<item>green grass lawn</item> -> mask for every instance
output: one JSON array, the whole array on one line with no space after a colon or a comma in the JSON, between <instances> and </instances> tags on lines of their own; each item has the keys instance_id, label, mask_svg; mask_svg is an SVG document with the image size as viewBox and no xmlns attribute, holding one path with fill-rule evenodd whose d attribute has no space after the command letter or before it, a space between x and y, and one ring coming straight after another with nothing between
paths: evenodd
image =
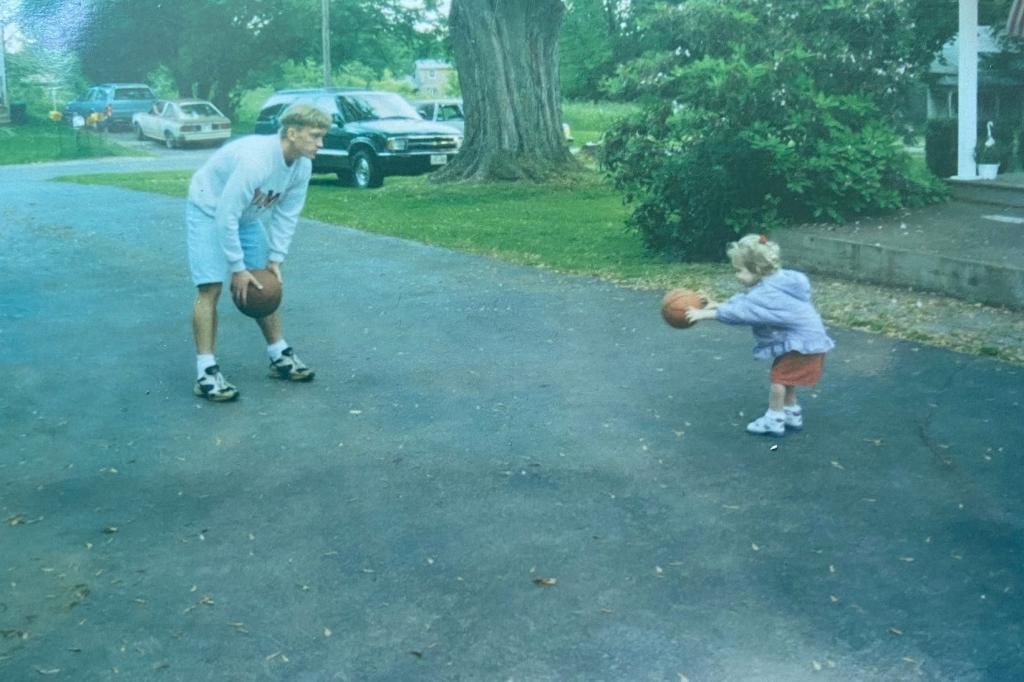
<instances>
[{"instance_id":1,"label":"green grass lawn","mask_svg":"<svg viewBox=\"0 0 1024 682\"><path fill-rule=\"evenodd\" d=\"M599 142L608 128L617 120L639 111L639 107L631 104L600 102L564 102L562 108L564 121L570 125L574 139L573 146L581 146L590 142Z\"/></svg>"},{"instance_id":2,"label":"green grass lawn","mask_svg":"<svg viewBox=\"0 0 1024 682\"><path fill-rule=\"evenodd\" d=\"M141 153L110 141L101 133L90 131L75 132L66 122L48 122L30 122L23 125L0 127L0 164L17 164L86 158L117 156L139 156Z\"/></svg>"},{"instance_id":3,"label":"green grass lawn","mask_svg":"<svg viewBox=\"0 0 1024 682\"><path fill-rule=\"evenodd\" d=\"M727 264L672 263L646 253L638 236L623 227L628 211L617 192L597 173L591 171L559 184L507 183L481 184L435 184L426 178L388 178L384 187L369 192L340 186L332 176L314 176L303 216L315 220L568 273L594 276L631 287L663 289L679 286L702 290L719 299L740 290ZM921 292L868 285L815 275L815 303L830 325L862 330L1024 364L1024 316ZM104 184L186 198L189 172L160 172L140 174L109 174L68 177L61 180L89 184ZM951 331L948 319L978 320Z\"/></svg>"},{"instance_id":4,"label":"green grass lawn","mask_svg":"<svg viewBox=\"0 0 1024 682\"><path fill-rule=\"evenodd\" d=\"M620 196L600 175L590 172L556 186L527 183L460 184L434 184L425 177L389 177L382 188L366 192L342 186L331 176L313 176L303 217L443 247L492 256L515 263L538 266L569 273L591 275L636 286L703 286L709 276L726 272L724 265L670 263L647 254L638 235L626 231L624 224L627 213ZM108 184L185 198L190 174L183 171L139 174L110 174L68 177L63 180L84 183Z\"/></svg>"}]
</instances>

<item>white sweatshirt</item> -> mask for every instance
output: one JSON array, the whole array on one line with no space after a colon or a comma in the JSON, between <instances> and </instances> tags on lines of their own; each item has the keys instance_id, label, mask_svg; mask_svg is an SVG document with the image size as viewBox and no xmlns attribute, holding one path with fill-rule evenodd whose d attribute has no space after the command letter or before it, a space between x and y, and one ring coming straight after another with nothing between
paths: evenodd
<instances>
[{"instance_id":1,"label":"white sweatshirt","mask_svg":"<svg viewBox=\"0 0 1024 682\"><path fill-rule=\"evenodd\" d=\"M233 273L245 269L238 233L239 225L262 221L267 230L270 260L282 262L287 254L296 223L305 201L312 165L309 159L300 156L290 166L285 163L280 137L276 135L250 135L228 143L215 152L192 177L187 198L205 214L214 218L221 235L224 251ZM264 221L269 216L269 225Z\"/></svg>"}]
</instances>

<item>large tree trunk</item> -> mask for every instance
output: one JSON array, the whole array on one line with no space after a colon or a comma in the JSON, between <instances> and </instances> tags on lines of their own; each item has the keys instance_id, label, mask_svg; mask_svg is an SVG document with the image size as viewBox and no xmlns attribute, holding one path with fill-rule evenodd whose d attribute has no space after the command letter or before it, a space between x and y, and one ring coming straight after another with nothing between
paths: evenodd
<instances>
[{"instance_id":1,"label":"large tree trunk","mask_svg":"<svg viewBox=\"0 0 1024 682\"><path fill-rule=\"evenodd\" d=\"M527 179L542 180L578 167L568 149L562 130L558 68L558 36L565 8L561 0L453 0L449 18L451 37L463 97L466 120L464 145L459 155L435 175L440 180L504 180Z\"/></svg>"}]
</instances>

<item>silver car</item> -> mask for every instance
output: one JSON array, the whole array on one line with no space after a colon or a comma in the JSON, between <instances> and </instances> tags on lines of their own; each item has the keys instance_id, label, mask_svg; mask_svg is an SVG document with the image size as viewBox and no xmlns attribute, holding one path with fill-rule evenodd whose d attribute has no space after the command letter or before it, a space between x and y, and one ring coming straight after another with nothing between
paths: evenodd
<instances>
[{"instance_id":1,"label":"silver car","mask_svg":"<svg viewBox=\"0 0 1024 682\"><path fill-rule=\"evenodd\" d=\"M464 117L461 99L439 99L413 102L413 106L424 120L441 123L457 129L460 133L464 133Z\"/></svg>"}]
</instances>

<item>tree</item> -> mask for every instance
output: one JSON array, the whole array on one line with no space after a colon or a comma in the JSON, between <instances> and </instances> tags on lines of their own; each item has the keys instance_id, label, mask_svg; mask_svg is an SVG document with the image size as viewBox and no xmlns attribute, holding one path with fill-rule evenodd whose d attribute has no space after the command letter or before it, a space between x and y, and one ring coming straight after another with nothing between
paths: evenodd
<instances>
[{"instance_id":1,"label":"tree","mask_svg":"<svg viewBox=\"0 0 1024 682\"><path fill-rule=\"evenodd\" d=\"M21 0L22 22L42 46L69 48L79 56L84 74L94 81L144 81L158 66L166 68L180 96L207 97L228 113L233 111L241 88L273 83L283 63L319 59L320 0L199 0L178 3L161 0L98 0L70 3L65 0ZM420 30L420 19L436 9L436 0L423 0L415 5L403 0L332 0L332 51L339 65L359 61L381 73L387 69L406 71L419 50L435 44L432 32Z\"/></svg>"},{"instance_id":2,"label":"tree","mask_svg":"<svg viewBox=\"0 0 1024 682\"><path fill-rule=\"evenodd\" d=\"M449 31L463 95L466 118L466 136L462 150L454 161L435 175L438 180L508 180L525 179L542 180L578 167L565 144L561 126L558 37L565 8L561 0L453 0L449 18Z\"/></svg>"}]
</instances>

